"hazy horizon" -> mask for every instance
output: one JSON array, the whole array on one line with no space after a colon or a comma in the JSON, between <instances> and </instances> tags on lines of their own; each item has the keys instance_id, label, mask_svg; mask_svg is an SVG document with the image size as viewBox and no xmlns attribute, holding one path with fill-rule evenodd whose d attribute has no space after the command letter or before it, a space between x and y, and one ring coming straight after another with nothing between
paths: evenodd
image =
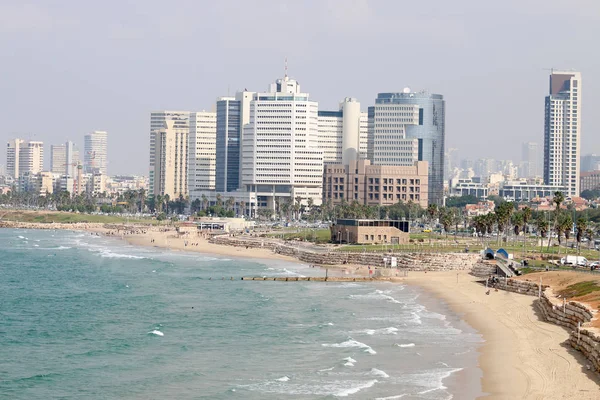
<instances>
[{"instance_id":1,"label":"hazy horizon","mask_svg":"<svg viewBox=\"0 0 600 400\"><path fill-rule=\"evenodd\" d=\"M567 6L558 1L506 1L499 4L466 0L419 3L329 0L298 2L173 1L168 6L156 0L94 3L67 1L0 2L0 48L5 56L0 68L2 95L0 106L6 113L0 139L3 144L16 136L45 142L45 164L49 165L50 145L72 140L82 149L83 135L96 129L109 131L108 174L131 173L148 175L149 112L163 109L196 111L213 109L216 98L244 89L262 91L284 73L284 58L288 59L289 73L319 104L319 109L334 110L343 97L356 97L365 111L379 92L401 91L405 87L442 94L446 101L446 147L458 149L458 158L487 158L521 160L521 142L543 143L544 100L548 90L549 69L572 69L582 72L582 154L600 152L600 124L593 112L600 107L600 80L598 76L600 60L594 39L600 36L600 3L592 0L574 0ZM0 164L5 164L6 150L0 151Z\"/></svg>"}]
</instances>

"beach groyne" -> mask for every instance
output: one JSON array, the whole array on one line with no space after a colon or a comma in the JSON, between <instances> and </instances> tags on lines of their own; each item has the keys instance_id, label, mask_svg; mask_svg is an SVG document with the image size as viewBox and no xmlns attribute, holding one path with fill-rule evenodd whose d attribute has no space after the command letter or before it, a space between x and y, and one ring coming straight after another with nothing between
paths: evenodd
<instances>
[{"instance_id":1,"label":"beach groyne","mask_svg":"<svg viewBox=\"0 0 600 400\"><path fill-rule=\"evenodd\" d=\"M529 281L506 279L497 283L495 287L499 289L522 294L539 297L535 302L535 306L539 311L543 319L547 322L564 327L570 332L568 341L571 347L581 352L589 362L588 368L600 374L600 336L595 328L590 327L590 323L595 317L597 312L580 303L553 296L548 285L541 285L540 293L540 284Z\"/></svg>"},{"instance_id":2,"label":"beach groyne","mask_svg":"<svg viewBox=\"0 0 600 400\"><path fill-rule=\"evenodd\" d=\"M435 271L458 270L470 270L481 258L479 254L471 253L398 253L390 252L386 253L327 251L327 249L316 251L306 247L269 240L260 240L226 236L215 236L209 240L210 243L227 246L269 249L278 254L293 257L305 263L325 266L330 265L342 265L346 264L361 265L376 267L390 267L392 257L396 257L397 269L405 271Z\"/></svg>"}]
</instances>

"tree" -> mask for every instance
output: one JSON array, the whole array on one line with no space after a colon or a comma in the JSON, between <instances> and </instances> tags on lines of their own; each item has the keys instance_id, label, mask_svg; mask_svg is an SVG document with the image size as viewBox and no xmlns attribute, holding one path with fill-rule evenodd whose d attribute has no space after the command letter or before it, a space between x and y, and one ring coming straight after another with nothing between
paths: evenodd
<instances>
[{"instance_id":1,"label":"tree","mask_svg":"<svg viewBox=\"0 0 600 400\"><path fill-rule=\"evenodd\" d=\"M216 204L218 208L222 207L222 195L219 193L217 193L216 198Z\"/></svg>"},{"instance_id":2,"label":"tree","mask_svg":"<svg viewBox=\"0 0 600 400\"><path fill-rule=\"evenodd\" d=\"M449 229L452 224L452 211L444 207L442 207L439 212L440 218L440 222L443 226L447 238Z\"/></svg>"},{"instance_id":3,"label":"tree","mask_svg":"<svg viewBox=\"0 0 600 400\"><path fill-rule=\"evenodd\" d=\"M243 199L240 203L240 212L242 216L245 216L246 207L246 203Z\"/></svg>"},{"instance_id":4,"label":"tree","mask_svg":"<svg viewBox=\"0 0 600 400\"><path fill-rule=\"evenodd\" d=\"M573 223L570 215L565 213L561 213L557 220L556 229L557 237L559 244L559 255L560 253L560 247L562 243L562 238L563 233L568 243L569 236Z\"/></svg>"},{"instance_id":5,"label":"tree","mask_svg":"<svg viewBox=\"0 0 600 400\"><path fill-rule=\"evenodd\" d=\"M565 199L563 193L559 191L555 191L553 199L553 203L555 204L554 226L554 228L555 232L556 231L558 220L560 208ZM551 235L548 241L548 251L549 251L552 239ZM560 245L560 240L559 243Z\"/></svg>"},{"instance_id":6,"label":"tree","mask_svg":"<svg viewBox=\"0 0 600 400\"><path fill-rule=\"evenodd\" d=\"M139 200L139 204L140 208L139 209L140 213L143 213L145 209L146 203L146 192L144 188L140 188L138 192Z\"/></svg>"},{"instance_id":7,"label":"tree","mask_svg":"<svg viewBox=\"0 0 600 400\"><path fill-rule=\"evenodd\" d=\"M476 204L480 201L479 200L478 198L472 195L464 195L466 196L450 197L447 198L445 203L447 208L463 208L468 204Z\"/></svg>"},{"instance_id":8,"label":"tree","mask_svg":"<svg viewBox=\"0 0 600 400\"><path fill-rule=\"evenodd\" d=\"M581 217L577 219L576 225L577 229L576 238L577 242L578 254L580 253L580 245L581 241L585 234L588 228L587 221L583 218Z\"/></svg>"},{"instance_id":9,"label":"tree","mask_svg":"<svg viewBox=\"0 0 600 400\"><path fill-rule=\"evenodd\" d=\"M427 213L429 217L431 225L433 222L438 214L438 208L437 204L429 204L427 209Z\"/></svg>"},{"instance_id":10,"label":"tree","mask_svg":"<svg viewBox=\"0 0 600 400\"><path fill-rule=\"evenodd\" d=\"M191 214L195 214L196 213L202 209L202 204L200 199L198 198L191 202L190 206L190 210Z\"/></svg>"},{"instance_id":11,"label":"tree","mask_svg":"<svg viewBox=\"0 0 600 400\"><path fill-rule=\"evenodd\" d=\"M209 201L206 195L204 194L202 194L201 198L201 202L203 211L206 211L208 207Z\"/></svg>"},{"instance_id":12,"label":"tree","mask_svg":"<svg viewBox=\"0 0 600 400\"><path fill-rule=\"evenodd\" d=\"M527 234L529 231L528 227L528 223L531 219L532 215L532 211L530 207L525 207L522 209L522 213L523 229L522 227L523 235L523 246L525 254L527 252L526 245Z\"/></svg>"},{"instance_id":13,"label":"tree","mask_svg":"<svg viewBox=\"0 0 600 400\"><path fill-rule=\"evenodd\" d=\"M513 214L512 220L513 228L515 236L519 236L521 228L522 228L523 222L524 217L522 212L518 212Z\"/></svg>"},{"instance_id":14,"label":"tree","mask_svg":"<svg viewBox=\"0 0 600 400\"><path fill-rule=\"evenodd\" d=\"M587 200L592 200L596 199L600 197L600 191L599 189L595 189L593 190L585 190L580 193L580 197L581 197Z\"/></svg>"}]
</instances>

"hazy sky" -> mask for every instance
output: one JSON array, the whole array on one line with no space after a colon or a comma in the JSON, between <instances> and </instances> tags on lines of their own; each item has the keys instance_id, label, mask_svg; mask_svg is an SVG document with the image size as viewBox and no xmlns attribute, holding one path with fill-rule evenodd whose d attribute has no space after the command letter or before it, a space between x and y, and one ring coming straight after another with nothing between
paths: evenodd
<instances>
[{"instance_id":1,"label":"hazy sky","mask_svg":"<svg viewBox=\"0 0 600 400\"><path fill-rule=\"evenodd\" d=\"M46 161L49 165L50 144L73 140L82 147L84 134L95 129L109 131L109 173L148 173L149 112L162 109L212 110L216 98L240 89L265 90L270 82L283 75L284 57L288 58L289 72L323 109L336 109L338 101L347 96L357 97L365 111L379 92L398 91L407 86L443 94L446 100L446 148L458 148L460 157L510 159L520 160L520 142L527 141L543 142L543 104L547 92L549 67L582 71L582 152L600 152L600 51L600 0L456 0L408 1L400 0L232 1L128 0L95 2L76 0L49 1L0 0L0 142L19 136L45 141ZM5 164L5 150L0 151L0 164Z\"/></svg>"}]
</instances>

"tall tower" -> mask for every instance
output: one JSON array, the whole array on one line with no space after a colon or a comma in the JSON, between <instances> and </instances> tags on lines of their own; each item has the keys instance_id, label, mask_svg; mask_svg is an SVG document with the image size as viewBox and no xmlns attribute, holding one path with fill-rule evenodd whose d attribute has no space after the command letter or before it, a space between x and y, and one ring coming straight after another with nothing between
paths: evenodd
<instances>
[{"instance_id":1,"label":"tall tower","mask_svg":"<svg viewBox=\"0 0 600 400\"><path fill-rule=\"evenodd\" d=\"M414 165L414 161L428 161L429 170L428 201L439 206L443 205L444 168L445 124L445 102L442 95L423 92L412 92L408 87L401 92L389 93L379 93L373 108L369 110L369 124L373 130L371 150L373 165L390 165L407 166Z\"/></svg>"},{"instance_id":2,"label":"tall tower","mask_svg":"<svg viewBox=\"0 0 600 400\"><path fill-rule=\"evenodd\" d=\"M94 131L85 135L84 140L84 173L90 173L107 175L107 131Z\"/></svg>"},{"instance_id":3,"label":"tall tower","mask_svg":"<svg viewBox=\"0 0 600 400\"><path fill-rule=\"evenodd\" d=\"M160 111L152 112L150 116L150 146L149 169L149 194L160 194L160 189L155 190L154 186L155 180L155 164L157 147L156 138L161 136L156 135L154 132L158 130L164 129L168 121L173 121L172 128L177 130L186 129L189 131L189 123L190 111L168 111Z\"/></svg>"},{"instance_id":4,"label":"tall tower","mask_svg":"<svg viewBox=\"0 0 600 400\"><path fill-rule=\"evenodd\" d=\"M199 198L193 193L196 191L215 190L216 147L216 113L203 111L190 113L190 123L188 145L188 189L192 199Z\"/></svg>"},{"instance_id":5,"label":"tall tower","mask_svg":"<svg viewBox=\"0 0 600 400\"><path fill-rule=\"evenodd\" d=\"M7 144L7 162L6 169L8 175L15 179L19 178L20 151L21 145L25 140L22 139L12 139Z\"/></svg>"},{"instance_id":6,"label":"tall tower","mask_svg":"<svg viewBox=\"0 0 600 400\"><path fill-rule=\"evenodd\" d=\"M255 93L250 103L249 123L244 126L242 144L242 184L247 191L256 194L259 206L275 208L276 202L286 199L302 198L304 205L309 197L319 206L322 200L323 151L318 148L318 103L309 99L309 94L301 92L298 82L286 76L272 84L268 92Z\"/></svg>"},{"instance_id":7,"label":"tall tower","mask_svg":"<svg viewBox=\"0 0 600 400\"><path fill-rule=\"evenodd\" d=\"M559 71L552 70L549 81L549 94L545 99L544 157L544 180L547 185L560 186L566 189L566 195L573 196L579 195L580 176L579 165L580 161L581 123L581 74L577 72Z\"/></svg>"},{"instance_id":8,"label":"tall tower","mask_svg":"<svg viewBox=\"0 0 600 400\"><path fill-rule=\"evenodd\" d=\"M153 173L154 178L152 195L169 195L171 200L175 200L181 195L185 197L188 193L187 182L187 167L189 126L177 122L173 120L167 120L162 128L153 130L151 134L151 139L154 146L154 159L150 161L154 168Z\"/></svg>"}]
</instances>

